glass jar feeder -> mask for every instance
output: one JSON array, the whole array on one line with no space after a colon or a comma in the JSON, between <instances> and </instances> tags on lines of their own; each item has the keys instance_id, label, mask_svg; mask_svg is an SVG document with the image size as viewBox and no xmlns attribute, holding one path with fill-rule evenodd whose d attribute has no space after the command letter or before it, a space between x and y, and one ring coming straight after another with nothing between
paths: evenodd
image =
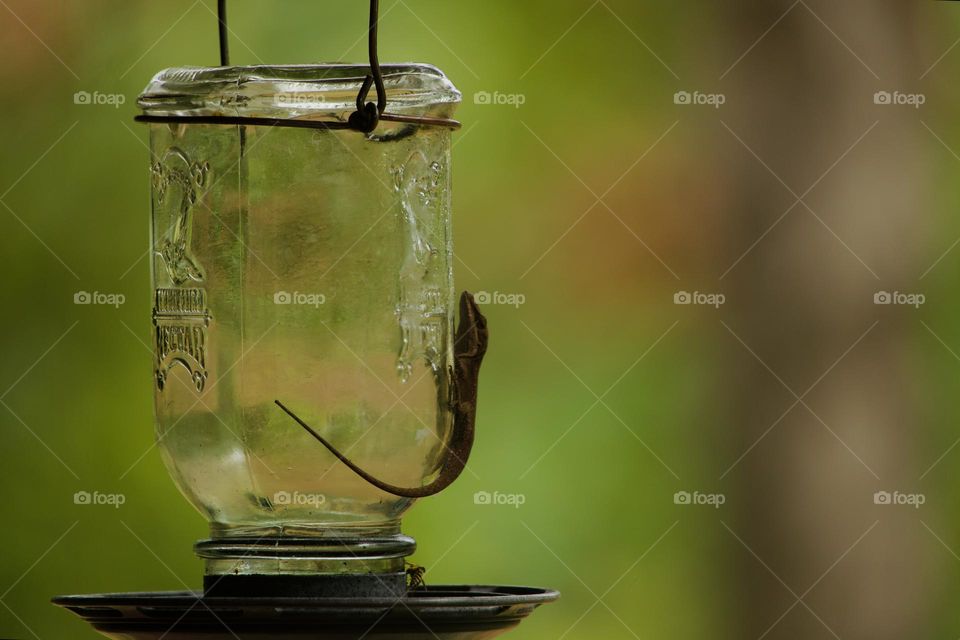
<instances>
[{"instance_id":1,"label":"glass jar feeder","mask_svg":"<svg viewBox=\"0 0 960 640\"><path fill-rule=\"evenodd\" d=\"M150 129L157 439L166 465L183 493L211 522L211 540L198 544L198 553L206 559L208 586L224 575L275 573L278 546L291 545L294 557L283 557L281 572L313 574L330 568L403 574L403 558L413 550L413 541L399 534L399 521L413 498L383 492L317 443L317 433L370 475L402 487L418 487L438 472L454 427L451 377L454 367L454 306L450 192L450 128L383 121L372 134L336 127L248 126L250 119L336 124L348 121L369 68L355 64L168 69L154 77L138 101ZM438 69L425 65L382 66L383 86L392 114L448 120L461 95ZM313 545L320 551L315 558L304 548Z\"/></svg>"},{"instance_id":2,"label":"glass jar feeder","mask_svg":"<svg viewBox=\"0 0 960 640\"><path fill-rule=\"evenodd\" d=\"M61 596L54 603L75 612L105 636L134 640L311 638L442 639L491 638L514 627L540 604L557 599L557 591L527 587L422 584L422 568L404 569L416 543L400 532L400 517L415 499L439 493L460 475L472 450L479 367L486 349L487 325L469 293L459 296L459 322L454 330L450 193L450 132L460 94L436 67L413 64L379 66L376 55L378 0L370 0L370 65L229 66L225 0L218 0L221 66L169 69L155 76L139 100L139 121L150 123L154 385L157 439L165 464L184 495L210 522L211 537L195 546L205 565L204 592L141 592ZM376 104L365 100L375 86Z\"/></svg>"}]
</instances>

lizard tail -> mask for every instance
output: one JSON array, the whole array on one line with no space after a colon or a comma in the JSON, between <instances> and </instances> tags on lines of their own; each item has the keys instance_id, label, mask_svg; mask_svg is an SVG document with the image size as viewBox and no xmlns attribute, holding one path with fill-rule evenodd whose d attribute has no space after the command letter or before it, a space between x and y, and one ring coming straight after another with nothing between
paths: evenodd
<instances>
[{"instance_id":1,"label":"lizard tail","mask_svg":"<svg viewBox=\"0 0 960 640\"><path fill-rule=\"evenodd\" d=\"M337 459L370 484L386 492L400 497L417 498L424 497L435 494L447 486L433 486L439 484L440 477L429 484L421 487L400 487L380 480L364 470L346 456L292 411L279 401L275 399L275 404L294 420L306 431L332 453Z\"/></svg>"},{"instance_id":2,"label":"lizard tail","mask_svg":"<svg viewBox=\"0 0 960 640\"><path fill-rule=\"evenodd\" d=\"M457 331L453 372L453 396L451 405L454 415L453 431L450 442L446 445L440 471L436 478L428 484L418 487L402 487L388 483L375 477L357 465L280 401L275 399L275 404L336 457L342 463L367 482L383 491L400 497L419 498L430 496L440 492L451 484L459 477L466 466L474 441L478 375L480 365L487 348L488 336L486 320L480 312L472 295L464 291L460 300L460 320Z\"/></svg>"}]
</instances>

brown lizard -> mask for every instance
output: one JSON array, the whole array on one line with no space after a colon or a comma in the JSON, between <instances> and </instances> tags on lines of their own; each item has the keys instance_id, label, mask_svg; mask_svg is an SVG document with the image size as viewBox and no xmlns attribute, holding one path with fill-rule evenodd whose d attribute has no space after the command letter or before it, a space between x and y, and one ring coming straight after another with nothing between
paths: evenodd
<instances>
[{"instance_id":1,"label":"brown lizard","mask_svg":"<svg viewBox=\"0 0 960 640\"><path fill-rule=\"evenodd\" d=\"M433 481L426 485L418 487L402 487L393 485L376 478L358 466L278 400L274 402L305 430L355 473L374 486L386 492L400 497L419 498L436 494L454 482L465 468L474 441L479 369L488 344L488 335L487 323L471 293L464 291L460 299L460 318L456 334L450 404L454 418L453 429L450 442L446 445L439 473Z\"/></svg>"}]
</instances>

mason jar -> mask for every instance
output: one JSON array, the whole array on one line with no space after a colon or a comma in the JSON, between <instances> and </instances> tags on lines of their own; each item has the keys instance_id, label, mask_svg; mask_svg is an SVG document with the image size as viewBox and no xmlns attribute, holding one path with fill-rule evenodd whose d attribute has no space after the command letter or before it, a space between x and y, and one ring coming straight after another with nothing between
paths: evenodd
<instances>
[{"instance_id":1,"label":"mason jar","mask_svg":"<svg viewBox=\"0 0 960 640\"><path fill-rule=\"evenodd\" d=\"M400 573L414 542L400 534L399 519L413 500L382 492L349 469L274 403L279 401L370 474L400 486L419 486L437 472L453 420L448 400L453 353L454 296L452 267L449 128L382 120L371 134L340 128L273 126L268 119L342 124L356 108L356 97L369 67L356 65L297 65L168 69L155 76L138 100L144 116L151 117L152 263L156 437L166 465L183 494L210 521L211 539L197 545L209 576L338 573ZM460 93L436 67L407 63L381 67L390 113L448 119L460 101Z\"/></svg>"}]
</instances>

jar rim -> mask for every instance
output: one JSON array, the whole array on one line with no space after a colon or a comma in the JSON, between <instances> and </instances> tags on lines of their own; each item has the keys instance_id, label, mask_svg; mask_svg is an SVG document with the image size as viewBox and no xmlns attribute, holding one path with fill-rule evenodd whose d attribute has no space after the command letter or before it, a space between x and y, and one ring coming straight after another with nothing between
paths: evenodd
<instances>
[{"instance_id":1,"label":"jar rim","mask_svg":"<svg viewBox=\"0 0 960 640\"><path fill-rule=\"evenodd\" d=\"M367 64L325 64L258 65L219 67L179 67L166 69L155 75L136 101L145 116L212 116L294 118L317 120L341 120L356 108L356 96L370 69ZM461 100L461 94L441 70L432 65L417 63L381 64L389 111L403 114L449 118ZM370 96L375 100L375 89Z\"/></svg>"}]
</instances>

